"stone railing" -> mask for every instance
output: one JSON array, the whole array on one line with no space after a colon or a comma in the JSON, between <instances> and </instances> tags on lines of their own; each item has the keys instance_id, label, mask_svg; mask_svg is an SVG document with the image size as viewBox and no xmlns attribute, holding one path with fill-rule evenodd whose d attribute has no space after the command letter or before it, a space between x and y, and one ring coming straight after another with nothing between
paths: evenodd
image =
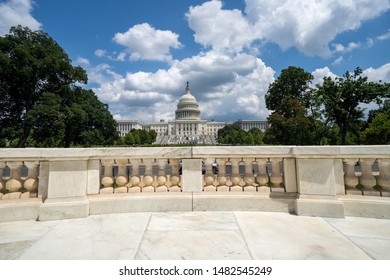
<instances>
[{"instance_id":1,"label":"stone railing","mask_svg":"<svg viewBox=\"0 0 390 280\"><path fill-rule=\"evenodd\" d=\"M281 146L261 147L243 147L211 146L207 147L117 148L63 149L0 149L0 221L28 219L44 220L83 217L94 214L140 211L248 210L257 211L282 211L303 215L342 217L348 215L390 218L390 146L332 146L310 147Z\"/></svg>"}]
</instances>

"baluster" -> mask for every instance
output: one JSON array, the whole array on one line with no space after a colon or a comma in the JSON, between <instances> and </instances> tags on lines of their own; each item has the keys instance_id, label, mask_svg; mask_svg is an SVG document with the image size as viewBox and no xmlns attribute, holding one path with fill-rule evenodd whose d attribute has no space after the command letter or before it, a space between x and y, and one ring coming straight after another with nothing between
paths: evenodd
<instances>
[{"instance_id":1,"label":"baluster","mask_svg":"<svg viewBox=\"0 0 390 280\"><path fill-rule=\"evenodd\" d=\"M21 198L24 198L37 197L38 182L37 173L39 162L23 162L24 166L20 167L24 172L21 171L21 178L23 182L24 180L23 186L25 190L25 191L21 196ZM26 173L27 174L22 174L22 173Z\"/></svg>"},{"instance_id":2,"label":"baluster","mask_svg":"<svg viewBox=\"0 0 390 280\"><path fill-rule=\"evenodd\" d=\"M271 191L274 192L284 192L284 187L282 186L283 182L283 178L281 174L282 172L280 166L280 162L283 160L279 158L273 158L271 159L272 171L271 181L272 183L272 187Z\"/></svg>"},{"instance_id":3,"label":"baluster","mask_svg":"<svg viewBox=\"0 0 390 280\"><path fill-rule=\"evenodd\" d=\"M239 168L240 163L243 163L238 159L232 159L231 161L232 171L232 175L230 179L231 183L230 191L242 191L243 189L241 185L240 184L242 179L240 175L240 166Z\"/></svg>"},{"instance_id":4,"label":"baluster","mask_svg":"<svg viewBox=\"0 0 390 280\"><path fill-rule=\"evenodd\" d=\"M221 191L224 192L229 191L229 187L227 186L228 180L228 178L226 174L226 159L216 159L217 164L218 168L218 173L217 180L218 184L217 187L217 191Z\"/></svg>"},{"instance_id":5,"label":"baluster","mask_svg":"<svg viewBox=\"0 0 390 280\"><path fill-rule=\"evenodd\" d=\"M356 187L358 184L358 179L355 175L354 167L358 159L343 159L344 180L345 190L346 190L346 194L353 194L360 195L362 194L360 190L356 189Z\"/></svg>"},{"instance_id":6,"label":"baluster","mask_svg":"<svg viewBox=\"0 0 390 280\"><path fill-rule=\"evenodd\" d=\"M124 160L117 160L116 162L118 169L118 173L116 178L115 179L116 188L114 189L114 193L127 193L128 191L128 189L126 185L128 182L128 180L126 176L126 169L125 164L126 166L126 161Z\"/></svg>"},{"instance_id":7,"label":"baluster","mask_svg":"<svg viewBox=\"0 0 390 280\"><path fill-rule=\"evenodd\" d=\"M170 160L171 172L171 176L169 177L169 181L170 185L168 191L171 192L179 192L181 191L181 187L180 184L181 178L179 174L179 159L172 159Z\"/></svg>"},{"instance_id":8,"label":"baluster","mask_svg":"<svg viewBox=\"0 0 390 280\"><path fill-rule=\"evenodd\" d=\"M203 175L204 180L204 184L203 191L208 191L214 192L216 191L216 187L214 184L215 179L215 175L213 173L213 163L216 161L212 158L207 158L205 161L205 168L206 168L204 176Z\"/></svg>"},{"instance_id":9,"label":"baluster","mask_svg":"<svg viewBox=\"0 0 390 280\"><path fill-rule=\"evenodd\" d=\"M379 184L382 188L382 196L390 197L390 159L381 159L377 161L379 161L380 175L378 179L378 182Z\"/></svg>"},{"instance_id":10,"label":"baluster","mask_svg":"<svg viewBox=\"0 0 390 280\"><path fill-rule=\"evenodd\" d=\"M355 163L354 168L354 173L357 178L358 182L358 183L355 187L363 196L363 191L364 187L361 183L362 169L361 162L360 164L360 159Z\"/></svg>"},{"instance_id":11,"label":"baluster","mask_svg":"<svg viewBox=\"0 0 390 280\"><path fill-rule=\"evenodd\" d=\"M158 172L158 176L156 180L157 185L155 190L157 191L155 192L166 192L168 191L167 182L167 178L165 172L166 160L164 159L159 159L157 162Z\"/></svg>"},{"instance_id":12,"label":"baluster","mask_svg":"<svg viewBox=\"0 0 390 280\"><path fill-rule=\"evenodd\" d=\"M259 168L259 173L257 177L257 181L259 185L257 189L258 189L259 192L263 192L268 193L270 192L270 188L268 185L268 175L266 171L266 167L267 159L263 158L257 160Z\"/></svg>"},{"instance_id":13,"label":"baluster","mask_svg":"<svg viewBox=\"0 0 390 280\"><path fill-rule=\"evenodd\" d=\"M271 160L272 168L272 174L271 179L272 183L272 187L271 191L274 192L285 192L285 190L283 184L282 167L281 169L282 159L280 158L274 158Z\"/></svg>"},{"instance_id":14,"label":"baluster","mask_svg":"<svg viewBox=\"0 0 390 280\"><path fill-rule=\"evenodd\" d=\"M362 170L362 175L360 178L360 182L363 186L363 194L366 195L375 196L379 196L381 192L376 191L372 188L376 183L375 179L372 174L371 166L375 160L376 159L362 159L361 158L360 163Z\"/></svg>"},{"instance_id":15,"label":"baluster","mask_svg":"<svg viewBox=\"0 0 390 280\"><path fill-rule=\"evenodd\" d=\"M21 198L22 192L22 182L20 179L20 170L19 166L22 166L21 162L6 162L2 171L2 178L5 183L5 187L3 190L3 194L2 198L3 200L8 199L17 199Z\"/></svg>"},{"instance_id":16,"label":"baluster","mask_svg":"<svg viewBox=\"0 0 390 280\"><path fill-rule=\"evenodd\" d=\"M152 172L153 167L152 162L153 164L153 160L149 159L145 159L147 160L143 160L144 165L145 169L145 173L143 177L141 176L144 186L142 188L142 192L155 192L155 188L153 184L155 180L154 180Z\"/></svg>"},{"instance_id":17,"label":"baluster","mask_svg":"<svg viewBox=\"0 0 390 280\"><path fill-rule=\"evenodd\" d=\"M137 193L141 192L141 185L140 187L141 179L139 170L140 164L139 160L135 159L133 159L129 162L128 166L131 166L131 171L129 182L127 186L128 186L128 192L131 193Z\"/></svg>"},{"instance_id":18,"label":"baluster","mask_svg":"<svg viewBox=\"0 0 390 280\"><path fill-rule=\"evenodd\" d=\"M254 177L252 163L253 165L254 159L252 158L245 158L244 165L245 163L245 173L243 179L245 183L243 190L247 192L249 191L254 192L256 192L256 188L254 185Z\"/></svg>"},{"instance_id":19,"label":"baluster","mask_svg":"<svg viewBox=\"0 0 390 280\"><path fill-rule=\"evenodd\" d=\"M361 173L362 173L359 179L361 184L363 187L362 191L363 195L370 196L380 196L380 192L374 190L373 187L376 183L374 176L372 174L371 166L375 159L360 159Z\"/></svg>"},{"instance_id":20,"label":"baluster","mask_svg":"<svg viewBox=\"0 0 390 280\"><path fill-rule=\"evenodd\" d=\"M113 184L114 186L114 180L112 176L112 167L114 164L113 160L101 160L102 172L101 170L102 174L101 173L102 178L101 181L102 187L100 190L100 194L102 194L113 193L114 191Z\"/></svg>"}]
</instances>

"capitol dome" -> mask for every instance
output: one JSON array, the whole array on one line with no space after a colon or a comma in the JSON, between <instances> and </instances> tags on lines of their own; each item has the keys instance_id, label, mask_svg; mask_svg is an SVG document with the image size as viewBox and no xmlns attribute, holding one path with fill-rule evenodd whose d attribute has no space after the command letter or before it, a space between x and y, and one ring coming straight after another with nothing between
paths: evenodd
<instances>
[{"instance_id":1,"label":"capitol dome","mask_svg":"<svg viewBox=\"0 0 390 280\"><path fill-rule=\"evenodd\" d=\"M199 106L197 102L195 97L190 93L189 82L187 82L187 85L185 94L181 97L177 106L177 110L175 111L176 119L177 120L200 120L200 113Z\"/></svg>"}]
</instances>

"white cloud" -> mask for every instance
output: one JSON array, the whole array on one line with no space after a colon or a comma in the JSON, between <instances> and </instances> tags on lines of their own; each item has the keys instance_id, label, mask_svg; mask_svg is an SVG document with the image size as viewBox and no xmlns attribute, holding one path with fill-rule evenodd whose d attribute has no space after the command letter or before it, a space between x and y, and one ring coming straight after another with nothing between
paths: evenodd
<instances>
[{"instance_id":1,"label":"white cloud","mask_svg":"<svg viewBox=\"0 0 390 280\"><path fill-rule=\"evenodd\" d=\"M178 40L179 35L169 30L158 30L146 23L142 23L134 26L124 33L116 33L113 39L115 42L127 48L126 50L130 55L130 60L146 60L167 61L171 61L172 59L170 52L171 48L177 49L182 47L182 45ZM123 58L122 54L121 58Z\"/></svg>"},{"instance_id":2,"label":"white cloud","mask_svg":"<svg viewBox=\"0 0 390 280\"><path fill-rule=\"evenodd\" d=\"M90 61L86 58L80 57L78 57L76 61L76 63L83 65L90 65Z\"/></svg>"},{"instance_id":3,"label":"white cloud","mask_svg":"<svg viewBox=\"0 0 390 280\"><path fill-rule=\"evenodd\" d=\"M117 56L116 60L117 59L119 61L125 61L126 55L126 53L122 52L120 52Z\"/></svg>"},{"instance_id":4,"label":"white cloud","mask_svg":"<svg viewBox=\"0 0 390 280\"><path fill-rule=\"evenodd\" d=\"M364 21L374 18L390 8L390 2L381 0L360 0L350 1L328 0L307 1L279 0L272 1L264 0L246 0L245 15L239 10L223 10L221 0L207 1L201 5L191 7L186 15L190 28L195 32L194 39L204 47L210 47L215 50L222 51L239 52L245 49L253 49L253 43L257 40L276 43L284 50L294 47L306 55L328 57L332 55L329 45L337 35L345 31L358 29ZM349 52L361 46L360 43L352 42L345 46L338 44L334 44L335 52ZM384 34L381 38L386 39L388 34Z\"/></svg>"},{"instance_id":5,"label":"white cloud","mask_svg":"<svg viewBox=\"0 0 390 280\"><path fill-rule=\"evenodd\" d=\"M98 49L97 49L94 54L96 54L94 55L100 58L105 57L107 52L106 50Z\"/></svg>"},{"instance_id":6,"label":"white cloud","mask_svg":"<svg viewBox=\"0 0 390 280\"><path fill-rule=\"evenodd\" d=\"M377 40L381 41L390 39L390 29L385 33L376 37Z\"/></svg>"},{"instance_id":7,"label":"white cloud","mask_svg":"<svg viewBox=\"0 0 390 280\"><path fill-rule=\"evenodd\" d=\"M245 47L249 47L250 43L256 38L254 31L242 14L240 10L223 10L221 1L208 1L199 6L191 7L189 11L186 15L190 28L195 31L195 41L201 44L205 47L211 47L216 50L240 51Z\"/></svg>"},{"instance_id":8,"label":"white cloud","mask_svg":"<svg viewBox=\"0 0 390 280\"><path fill-rule=\"evenodd\" d=\"M198 99L202 112L202 118L231 121L241 118L264 119L268 116L268 111L265 106L264 97L269 85L274 79L274 71L268 67L259 59L253 56L245 54L228 55L212 51L179 61L174 61L168 70L161 69L155 72L143 72L129 73L125 76L116 76L101 84L95 91L103 101L109 103L111 112L121 118L136 119L145 123L162 119L173 119L178 100L185 92L186 81L190 81L191 92ZM110 68L103 68L101 73L106 71Z\"/></svg>"},{"instance_id":9,"label":"white cloud","mask_svg":"<svg viewBox=\"0 0 390 280\"><path fill-rule=\"evenodd\" d=\"M332 64L333 66L341 64L344 60L343 56L341 56L339 57L332 62Z\"/></svg>"},{"instance_id":10,"label":"white cloud","mask_svg":"<svg viewBox=\"0 0 390 280\"><path fill-rule=\"evenodd\" d=\"M360 45L359 43L351 42L346 46L341 45L343 44L333 44L334 48L335 48L334 51L336 53L345 53L350 52L360 47Z\"/></svg>"},{"instance_id":11,"label":"white cloud","mask_svg":"<svg viewBox=\"0 0 390 280\"><path fill-rule=\"evenodd\" d=\"M366 76L368 77L368 81L378 82L380 81L389 83L390 81L390 63L388 63L376 68L369 67L362 72L362 76ZM324 68L319 68L312 72L313 78L312 86L314 86L318 84L322 85L323 81L323 77L330 77L334 79L339 76L335 74L327 67L322 67Z\"/></svg>"},{"instance_id":12,"label":"white cloud","mask_svg":"<svg viewBox=\"0 0 390 280\"><path fill-rule=\"evenodd\" d=\"M390 81L390 63L387 63L378 68L375 69L371 67L363 71L362 75L367 76L369 81L379 82L380 81L389 83Z\"/></svg>"},{"instance_id":13,"label":"white cloud","mask_svg":"<svg viewBox=\"0 0 390 280\"><path fill-rule=\"evenodd\" d=\"M4 2L0 3L0 35L7 34L12 26L20 25L28 27L33 30L37 30L40 29L41 25L37 20L33 18L31 14L32 8L32 0L9 0Z\"/></svg>"},{"instance_id":14,"label":"white cloud","mask_svg":"<svg viewBox=\"0 0 390 280\"><path fill-rule=\"evenodd\" d=\"M328 67L322 67L324 68L319 68L315 70L311 73L313 76L312 87L316 86L317 84L322 85L323 83L323 78L326 77L330 77L333 79L337 77L337 75L332 72L331 71Z\"/></svg>"},{"instance_id":15,"label":"white cloud","mask_svg":"<svg viewBox=\"0 0 390 280\"><path fill-rule=\"evenodd\" d=\"M348 30L356 30L364 21L374 18L390 8L390 2L381 0L363 0L347 1L329 0L307 1L281 0L270 1L264 0L246 0L246 11L247 17L259 33L260 37L278 44L281 48L285 50L291 47L295 47L306 55L327 57L331 55L328 44L339 34Z\"/></svg>"}]
</instances>

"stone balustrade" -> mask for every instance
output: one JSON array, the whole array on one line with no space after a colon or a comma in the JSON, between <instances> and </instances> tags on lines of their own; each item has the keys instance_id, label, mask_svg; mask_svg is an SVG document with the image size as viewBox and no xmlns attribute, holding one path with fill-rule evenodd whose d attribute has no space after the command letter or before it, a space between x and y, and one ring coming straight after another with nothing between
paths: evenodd
<instances>
[{"instance_id":1,"label":"stone balustrade","mask_svg":"<svg viewBox=\"0 0 390 280\"><path fill-rule=\"evenodd\" d=\"M192 211L217 210L283 211L302 215L340 217L347 215L383 218L390 218L390 146L313 146L307 147L285 146L255 147L209 146L195 147L56 149L0 149L0 221L31 219L45 220L84 217L95 214L141 211Z\"/></svg>"}]
</instances>

